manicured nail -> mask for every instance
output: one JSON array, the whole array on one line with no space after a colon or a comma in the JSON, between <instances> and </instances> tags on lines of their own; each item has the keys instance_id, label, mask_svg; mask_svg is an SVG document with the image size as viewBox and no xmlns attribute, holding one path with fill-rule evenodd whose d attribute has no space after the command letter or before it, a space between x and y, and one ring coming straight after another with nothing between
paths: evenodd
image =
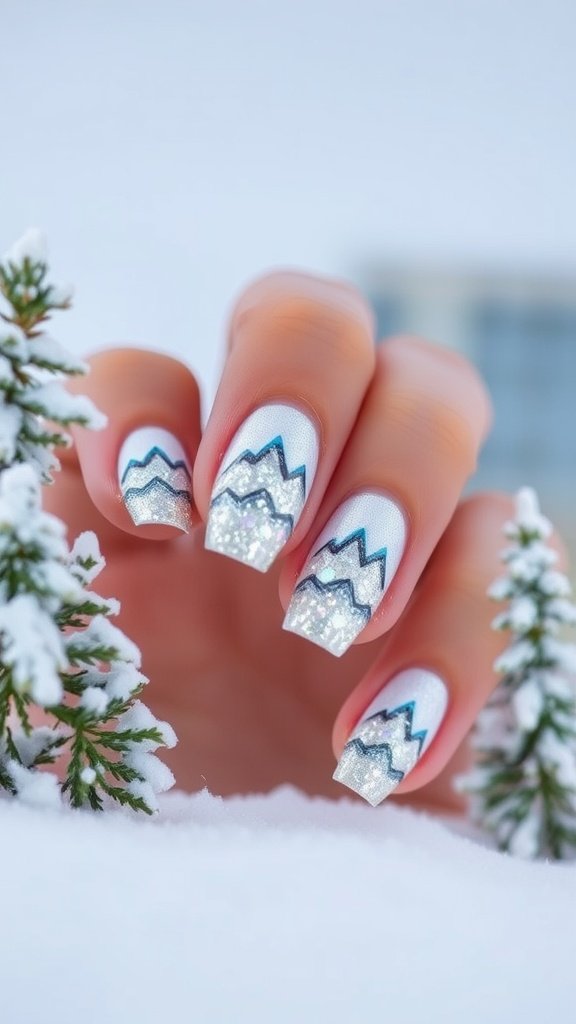
<instances>
[{"instance_id":1,"label":"manicured nail","mask_svg":"<svg viewBox=\"0 0 576 1024\"><path fill-rule=\"evenodd\" d=\"M315 475L318 457L318 439L315 426L309 417L293 406L277 403L259 407L243 423L235 435L224 457L212 492L205 543L207 549L221 553L263 572L267 570L290 537L303 509Z\"/></svg>"},{"instance_id":2,"label":"manicured nail","mask_svg":"<svg viewBox=\"0 0 576 1024\"><path fill-rule=\"evenodd\" d=\"M191 470L183 447L175 436L163 428L154 426L136 429L125 440L120 450L118 461L118 476L123 500L135 524L163 524L177 527L186 533L190 530L192 517Z\"/></svg>"},{"instance_id":3,"label":"manicured nail","mask_svg":"<svg viewBox=\"0 0 576 1024\"><path fill-rule=\"evenodd\" d=\"M383 801L412 769L437 732L446 711L448 696L447 688L441 678L426 669L412 668L401 672L384 687L370 705L346 744L334 773L333 778L361 796L373 806Z\"/></svg>"},{"instance_id":4,"label":"manicured nail","mask_svg":"<svg viewBox=\"0 0 576 1024\"><path fill-rule=\"evenodd\" d=\"M312 641L336 656L342 655L368 623L396 573L405 546L406 526L401 508L392 499L373 492L363 492L348 499L337 509L317 539L298 579L284 621L284 628Z\"/></svg>"}]
</instances>

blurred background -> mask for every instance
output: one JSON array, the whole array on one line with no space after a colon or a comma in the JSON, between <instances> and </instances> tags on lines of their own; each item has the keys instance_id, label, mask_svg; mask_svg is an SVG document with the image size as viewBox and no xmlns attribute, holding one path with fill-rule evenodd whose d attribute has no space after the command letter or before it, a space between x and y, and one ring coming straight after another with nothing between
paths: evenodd
<instances>
[{"instance_id":1,"label":"blurred background","mask_svg":"<svg viewBox=\"0 0 576 1024\"><path fill-rule=\"evenodd\" d=\"M101 1L93 3L0 0L2 99L0 177L0 250L32 224L47 229L55 274L76 284L75 310L54 325L54 333L80 353L119 342L140 343L176 354L191 362L204 384L206 414L217 382L227 314L233 299L248 279L273 266L298 266L347 277L367 292L375 306L381 332L412 330L467 352L486 376L493 394L497 419L474 485L513 488L530 481L540 489L543 504L576 547L576 6L572 0L326 0Z\"/></svg>"}]
</instances>

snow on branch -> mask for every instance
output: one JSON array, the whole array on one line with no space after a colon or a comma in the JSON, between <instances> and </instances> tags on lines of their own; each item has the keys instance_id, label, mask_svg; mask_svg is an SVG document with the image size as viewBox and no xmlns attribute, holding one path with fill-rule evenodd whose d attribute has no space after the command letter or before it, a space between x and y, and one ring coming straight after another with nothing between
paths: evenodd
<instances>
[{"instance_id":1,"label":"snow on branch","mask_svg":"<svg viewBox=\"0 0 576 1024\"><path fill-rule=\"evenodd\" d=\"M494 667L501 680L486 708L479 714L471 740L476 760L472 771L456 780L458 790L470 793L472 818L487 831L493 833L500 848L526 858L545 857L560 859L576 856L576 646L560 637L559 631L576 623L576 607L570 600L571 589L567 577L556 568L557 554L547 543L553 533L550 521L541 514L535 490L525 487L517 494L515 519L505 524L504 533L511 543L501 554L507 572L493 583L487 594L494 600L508 604L494 619L493 628L510 633L511 642L495 661Z\"/></svg>"},{"instance_id":2,"label":"snow on branch","mask_svg":"<svg viewBox=\"0 0 576 1024\"><path fill-rule=\"evenodd\" d=\"M157 809L156 794L170 787L175 779L154 753L158 748L173 746L177 738L168 723L158 721L139 699L147 680L140 670L141 657L138 647L108 620L121 609L116 598L103 598L88 588L105 565L94 532L81 533L69 550L64 522L42 509L40 482L50 482L59 464L53 448L72 443L63 428L73 423L100 430L107 420L88 398L65 390L66 376L85 373L88 365L72 356L43 329L52 311L69 307L72 289L57 287L48 280L47 248L43 234L32 229L10 249L0 266L0 293L5 305L0 310L0 790L31 804L88 806L98 810L113 802L150 814ZM62 778L44 768L62 763ZM37 727L33 722L40 708L47 723Z\"/></svg>"}]
</instances>

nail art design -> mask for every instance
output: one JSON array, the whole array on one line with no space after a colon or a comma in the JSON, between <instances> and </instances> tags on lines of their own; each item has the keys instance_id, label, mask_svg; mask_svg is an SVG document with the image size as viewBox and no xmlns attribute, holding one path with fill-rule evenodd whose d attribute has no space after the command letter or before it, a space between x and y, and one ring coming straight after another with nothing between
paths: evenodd
<instances>
[{"instance_id":1,"label":"nail art design","mask_svg":"<svg viewBox=\"0 0 576 1024\"><path fill-rule=\"evenodd\" d=\"M133 431L125 440L118 456L118 474L123 501L136 525L156 523L176 526L184 532L190 531L192 515L191 470L182 446L175 436L161 427L144 427Z\"/></svg>"},{"instance_id":2,"label":"nail art design","mask_svg":"<svg viewBox=\"0 0 576 1024\"><path fill-rule=\"evenodd\" d=\"M284 628L308 639L337 656L342 655L370 620L396 572L405 546L406 528L404 517L398 505L387 496L365 491L345 501L335 512L318 538L297 582L284 622Z\"/></svg>"},{"instance_id":3,"label":"nail art design","mask_svg":"<svg viewBox=\"0 0 576 1024\"><path fill-rule=\"evenodd\" d=\"M357 793L374 806L383 801L412 769L435 735L445 714L447 703L447 690L443 681L435 674L427 670L415 668L402 671L388 683L371 704L346 744L334 773L333 778Z\"/></svg>"},{"instance_id":4,"label":"nail art design","mask_svg":"<svg viewBox=\"0 0 576 1024\"><path fill-rule=\"evenodd\" d=\"M235 435L224 458L212 492L205 544L207 549L219 552L263 572L268 569L293 532L309 493L316 470L318 455L318 442L316 430L311 420L304 413L292 406L276 403L260 407L247 418Z\"/></svg>"}]
</instances>

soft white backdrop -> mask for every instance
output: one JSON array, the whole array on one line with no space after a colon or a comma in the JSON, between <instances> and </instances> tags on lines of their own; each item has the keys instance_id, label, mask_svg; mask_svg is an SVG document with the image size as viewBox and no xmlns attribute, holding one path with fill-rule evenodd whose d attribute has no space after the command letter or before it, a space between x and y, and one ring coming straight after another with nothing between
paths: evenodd
<instances>
[{"instance_id":1,"label":"soft white backdrop","mask_svg":"<svg viewBox=\"0 0 576 1024\"><path fill-rule=\"evenodd\" d=\"M77 284L76 314L62 318L57 333L81 352L117 341L137 341L186 356L213 389L227 307L244 282L270 265L293 264L356 277L365 257L469 259L515 266L576 267L575 161L576 62L574 56L576 8L572 0L335 0L179 2L175 0L102 0L98 3L33 0L0 0L0 63L2 79L0 183L0 250L32 222L48 229L56 271Z\"/></svg>"}]
</instances>

